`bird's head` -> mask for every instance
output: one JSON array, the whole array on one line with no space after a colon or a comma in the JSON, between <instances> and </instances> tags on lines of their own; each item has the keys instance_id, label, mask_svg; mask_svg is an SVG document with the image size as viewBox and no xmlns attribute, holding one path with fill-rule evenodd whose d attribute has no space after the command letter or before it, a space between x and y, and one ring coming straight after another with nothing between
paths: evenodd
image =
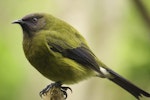
<instances>
[{"instance_id":1,"label":"bird's head","mask_svg":"<svg viewBox=\"0 0 150 100\"><path fill-rule=\"evenodd\" d=\"M42 30L46 30L49 26L49 24L53 22L53 17L50 15L49 15L42 13L35 13L27 15L22 18L18 20L13 21L12 23L14 24L18 24L22 27L24 35L28 35L31 36L35 34L39 31Z\"/></svg>"}]
</instances>

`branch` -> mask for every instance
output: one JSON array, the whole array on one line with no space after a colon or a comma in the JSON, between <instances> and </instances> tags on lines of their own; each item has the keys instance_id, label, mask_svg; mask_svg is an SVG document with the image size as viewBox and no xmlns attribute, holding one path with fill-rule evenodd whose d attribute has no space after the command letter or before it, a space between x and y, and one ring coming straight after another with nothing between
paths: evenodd
<instances>
[{"instance_id":1,"label":"branch","mask_svg":"<svg viewBox=\"0 0 150 100\"><path fill-rule=\"evenodd\" d=\"M42 94L42 99L45 100L65 100L64 95L64 94L61 90L61 88L55 87L55 86L51 88L48 92L43 95Z\"/></svg>"}]
</instances>

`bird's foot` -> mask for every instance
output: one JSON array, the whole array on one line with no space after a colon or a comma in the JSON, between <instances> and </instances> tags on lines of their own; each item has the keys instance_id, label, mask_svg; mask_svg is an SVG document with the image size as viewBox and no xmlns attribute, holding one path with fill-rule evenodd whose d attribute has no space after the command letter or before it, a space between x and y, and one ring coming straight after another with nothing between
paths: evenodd
<instances>
[{"instance_id":1,"label":"bird's foot","mask_svg":"<svg viewBox=\"0 0 150 100\"><path fill-rule=\"evenodd\" d=\"M72 93L72 89L70 87L66 87L62 86L61 82L54 82L56 83L52 83L50 84L39 93L39 94L41 98L43 94L44 96L47 92L48 94L48 91L54 87L59 88L60 88L60 89L63 93L65 97L66 100L67 96L68 96L66 91L69 89Z\"/></svg>"}]
</instances>

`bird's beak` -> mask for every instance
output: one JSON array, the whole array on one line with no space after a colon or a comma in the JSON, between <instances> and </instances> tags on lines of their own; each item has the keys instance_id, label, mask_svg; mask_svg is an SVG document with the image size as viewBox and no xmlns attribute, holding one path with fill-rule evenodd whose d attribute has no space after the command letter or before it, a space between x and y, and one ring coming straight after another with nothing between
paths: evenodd
<instances>
[{"instance_id":1,"label":"bird's beak","mask_svg":"<svg viewBox=\"0 0 150 100\"><path fill-rule=\"evenodd\" d=\"M18 19L20 20L16 20L11 23L13 24L21 24L25 23L21 20L23 19Z\"/></svg>"}]
</instances>

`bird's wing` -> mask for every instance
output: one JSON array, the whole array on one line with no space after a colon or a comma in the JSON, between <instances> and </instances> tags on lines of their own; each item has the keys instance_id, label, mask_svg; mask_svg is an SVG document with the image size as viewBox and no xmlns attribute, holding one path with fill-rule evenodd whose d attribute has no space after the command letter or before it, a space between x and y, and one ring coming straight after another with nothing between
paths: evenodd
<instances>
[{"instance_id":1,"label":"bird's wing","mask_svg":"<svg viewBox=\"0 0 150 100\"><path fill-rule=\"evenodd\" d=\"M70 43L65 41L59 40L58 42L58 40L54 42L54 40L49 40L50 39L49 37L47 44L48 44L49 48L54 52L60 53L63 56L67 58L71 59L84 66L92 69L99 73L103 77L107 78L121 87L130 93L134 96L139 100L141 99L139 97L143 95L147 97L150 97L150 94L139 88L121 76L115 72L104 65L104 64L96 60L97 59L94 55L86 45L85 43L82 43L76 47L71 47L73 46L68 44ZM100 65L98 64L100 63Z\"/></svg>"},{"instance_id":2,"label":"bird's wing","mask_svg":"<svg viewBox=\"0 0 150 100\"><path fill-rule=\"evenodd\" d=\"M60 53L61 55L67 58L71 59L84 66L94 70L97 72L100 72L98 63L97 62L94 55L88 48L88 47L83 44L82 44L78 47L75 48L70 46L67 42L59 40L59 42L52 43L51 41L47 41L47 45L48 44L50 49L54 52ZM69 48L66 48L67 47Z\"/></svg>"}]
</instances>

